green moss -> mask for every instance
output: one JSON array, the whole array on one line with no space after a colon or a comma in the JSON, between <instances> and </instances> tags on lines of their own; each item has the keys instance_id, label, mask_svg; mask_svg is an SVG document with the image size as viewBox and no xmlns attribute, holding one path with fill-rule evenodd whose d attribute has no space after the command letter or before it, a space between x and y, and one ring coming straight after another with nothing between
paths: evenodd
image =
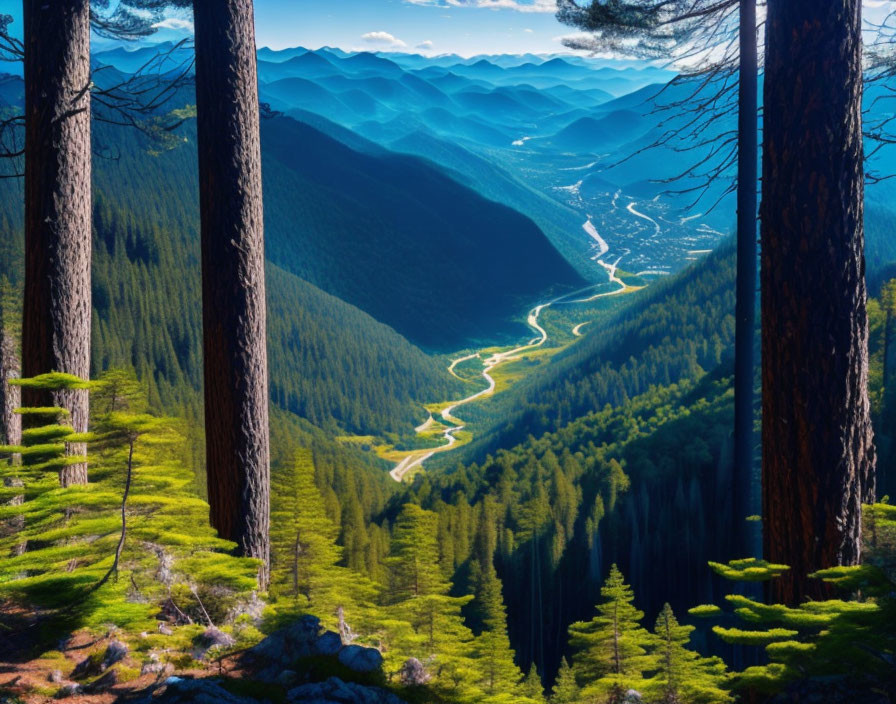
<instances>
[{"instance_id":1,"label":"green moss","mask_svg":"<svg viewBox=\"0 0 896 704\"><path fill-rule=\"evenodd\" d=\"M113 668L117 671L118 683L125 683L133 681L139 678L141 674L141 670L136 668L130 667L126 665L120 664Z\"/></svg>"},{"instance_id":2,"label":"green moss","mask_svg":"<svg viewBox=\"0 0 896 704\"><path fill-rule=\"evenodd\" d=\"M191 668L196 665L196 661L190 654L184 653L179 653L168 656L168 662L170 663L178 670L186 670Z\"/></svg>"}]
</instances>

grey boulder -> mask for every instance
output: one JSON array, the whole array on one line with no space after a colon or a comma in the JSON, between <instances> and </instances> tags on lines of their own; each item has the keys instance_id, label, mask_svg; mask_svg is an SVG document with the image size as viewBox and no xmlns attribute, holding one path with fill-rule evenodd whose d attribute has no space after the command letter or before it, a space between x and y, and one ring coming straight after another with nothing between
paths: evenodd
<instances>
[{"instance_id":1,"label":"grey boulder","mask_svg":"<svg viewBox=\"0 0 896 704\"><path fill-rule=\"evenodd\" d=\"M338 678L332 677L324 682L305 684L290 690L288 694L288 701L292 704L405 704L402 700L383 689L344 682Z\"/></svg>"},{"instance_id":2,"label":"grey boulder","mask_svg":"<svg viewBox=\"0 0 896 704\"><path fill-rule=\"evenodd\" d=\"M340 635L332 631L327 631L316 639L315 648L318 654L325 655L336 655L343 647Z\"/></svg>"},{"instance_id":3,"label":"grey boulder","mask_svg":"<svg viewBox=\"0 0 896 704\"><path fill-rule=\"evenodd\" d=\"M383 661L382 655L378 650L357 645L350 645L341 649L338 654L339 662L356 672L372 672L378 670L382 667Z\"/></svg>"}]
</instances>

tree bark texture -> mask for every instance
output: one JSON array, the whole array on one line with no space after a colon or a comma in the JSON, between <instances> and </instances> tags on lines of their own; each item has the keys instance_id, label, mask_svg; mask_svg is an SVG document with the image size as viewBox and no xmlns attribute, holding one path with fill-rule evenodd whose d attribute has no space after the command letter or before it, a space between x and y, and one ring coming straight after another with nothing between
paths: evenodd
<instances>
[{"instance_id":1,"label":"tree bark texture","mask_svg":"<svg viewBox=\"0 0 896 704\"><path fill-rule=\"evenodd\" d=\"M253 5L251 0L197 0L194 6L203 291L204 364L208 489L212 523L222 536L237 542L241 554L262 559L265 565L259 576L263 586L267 584L269 549L269 446L262 184Z\"/></svg>"},{"instance_id":2,"label":"tree bark texture","mask_svg":"<svg viewBox=\"0 0 896 704\"><path fill-rule=\"evenodd\" d=\"M21 406L21 387L9 385L9 380L18 378L21 374L16 342L12 334L4 328L2 318L0 318L0 424L0 443L11 445L21 445L22 417L14 411Z\"/></svg>"},{"instance_id":3,"label":"tree bark texture","mask_svg":"<svg viewBox=\"0 0 896 704\"><path fill-rule=\"evenodd\" d=\"M764 549L767 560L790 565L790 573L770 586L773 599L790 604L825 595L825 588L806 575L823 567L857 564L861 555L861 504L874 498L876 458L867 396L868 352L863 219L862 66L861 0L768 0L764 114L763 193L761 216Z\"/></svg>"},{"instance_id":4,"label":"tree bark texture","mask_svg":"<svg viewBox=\"0 0 896 704\"><path fill-rule=\"evenodd\" d=\"M754 506L753 476L754 458L754 395L756 300L758 282L757 265L758 88L758 54L756 6L755 0L741 0L740 7L738 169L737 196L737 266L735 354L735 394L733 507L735 532L734 541L739 557L759 556L761 540L755 523L747 521L747 517L758 512Z\"/></svg>"},{"instance_id":5,"label":"tree bark texture","mask_svg":"<svg viewBox=\"0 0 896 704\"><path fill-rule=\"evenodd\" d=\"M52 1L24 0L24 9L26 139L25 144L25 286L22 337L22 372L26 378L53 371L65 372L87 379L90 372L91 299L91 229L90 42L89 0ZM27 391L23 394L24 405L59 405L69 410L75 431L86 432L88 421L88 398L85 390L46 393ZM87 483L87 464L77 464L60 471L62 486ZM69 454L84 455L85 447L72 444Z\"/></svg>"}]
</instances>

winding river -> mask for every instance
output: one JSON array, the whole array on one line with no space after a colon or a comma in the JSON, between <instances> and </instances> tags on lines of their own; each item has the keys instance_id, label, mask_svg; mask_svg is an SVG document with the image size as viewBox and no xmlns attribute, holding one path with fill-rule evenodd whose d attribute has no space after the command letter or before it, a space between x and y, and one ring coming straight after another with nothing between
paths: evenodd
<instances>
[{"instance_id":1,"label":"winding river","mask_svg":"<svg viewBox=\"0 0 896 704\"><path fill-rule=\"evenodd\" d=\"M482 375L487 384L485 388L445 407L440 412L441 420L450 425L440 433L446 442L435 448L409 452L389 473L395 481L401 482L416 468L421 468L424 463L435 455L454 449L460 443L456 435L465 428L464 422L453 415L458 408L495 393L497 384L491 373L499 365L518 359L523 354L543 346L549 338L547 330L538 322L543 311L559 303L586 304L605 297L620 295L638 289L625 283L618 275L618 268L621 258L611 265L600 258L609 250L609 246L598 233L590 218L582 227L595 242L598 253L593 259L607 271L610 283L618 286L614 290L580 298L575 298L602 285L595 284L538 305L531 310L527 317L527 325L537 334L529 343L503 352L494 353L484 359ZM661 227L654 219L636 209L637 202L633 200L626 208L633 217L650 222L656 230L651 239L661 234ZM474 359L482 359L483 351L460 357L451 361L447 371L456 378L463 379L455 372L458 365ZM418 434L428 431L437 423L431 414L425 422L415 429ZM582 329L591 321L585 321L572 327L572 334L575 338L582 337ZM613 200L614 209L621 192L617 192Z\"/></svg>"},{"instance_id":2,"label":"winding river","mask_svg":"<svg viewBox=\"0 0 896 704\"><path fill-rule=\"evenodd\" d=\"M390 475L395 481L401 482L414 469L420 467L433 456L453 449L460 442L455 435L465 428L463 421L454 416L454 412L459 408L481 398L493 395L497 385L491 373L499 365L518 359L522 354L543 346L549 338L548 333L539 321L542 312L550 307L562 302L574 304L587 303L603 297L619 295L633 289L616 276L617 263L612 265L599 262L610 274L610 282L620 285L615 290L580 299L574 298L604 284L596 284L558 297L550 301L538 305L530 311L527 317L527 325L538 335L527 344L506 351L494 353L484 359L484 367L481 374L487 383L487 387L440 410L441 420L451 425L441 433L446 443L438 447L409 453L391 470ZM474 359L482 359L483 352L471 354L452 360L448 368L449 373L460 379L455 370L459 364ZM416 428L417 434L429 430L436 421L431 415L424 423ZM581 329L588 321L573 327L573 335L577 337L581 336Z\"/></svg>"}]
</instances>

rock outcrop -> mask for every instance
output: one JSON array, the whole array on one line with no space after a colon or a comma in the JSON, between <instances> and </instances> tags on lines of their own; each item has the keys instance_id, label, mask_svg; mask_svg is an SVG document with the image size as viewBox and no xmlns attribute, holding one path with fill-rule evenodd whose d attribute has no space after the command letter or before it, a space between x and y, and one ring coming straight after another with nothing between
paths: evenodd
<instances>
[{"instance_id":1,"label":"rock outcrop","mask_svg":"<svg viewBox=\"0 0 896 704\"><path fill-rule=\"evenodd\" d=\"M383 658L378 650L354 644L344 644L338 633L323 630L318 619L307 615L286 628L274 633L239 657L240 670L245 678L283 689L288 704L405 704L400 698L383 688L370 684L385 680L381 673ZM234 693L235 690L252 693L253 687L228 687L228 680L208 679L190 679L173 676L166 679L144 703L149 704L262 704L265 696L259 692L258 697ZM320 665L321 661L330 662L344 677L322 675L316 682L302 661ZM351 673L356 673L360 682L349 681Z\"/></svg>"},{"instance_id":2,"label":"rock outcrop","mask_svg":"<svg viewBox=\"0 0 896 704\"><path fill-rule=\"evenodd\" d=\"M343 644L339 634L332 631L323 631L317 618L306 615L290 626L274 633L247 652L243 659L244 663L256 669L261 681L282 683L282 672L293 670L297 660L318 656L334 656L344 666L357 673L372 673L381 669L383 662L382 654L377 649L351 644L347 645Z\"/></svg>"}]
</instances>

